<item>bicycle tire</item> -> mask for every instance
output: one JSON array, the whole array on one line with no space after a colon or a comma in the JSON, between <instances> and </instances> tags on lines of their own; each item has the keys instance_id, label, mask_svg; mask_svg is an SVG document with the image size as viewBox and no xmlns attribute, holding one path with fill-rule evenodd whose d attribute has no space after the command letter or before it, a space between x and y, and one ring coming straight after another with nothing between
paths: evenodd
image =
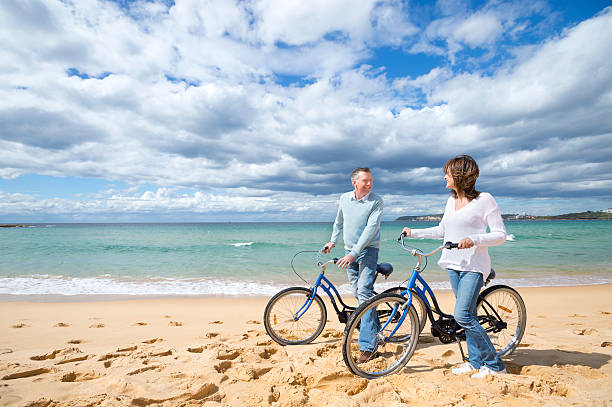
<instances>
[{"instance_id":1,"label":"bicycle tire","mask_svg":"<svg viewBox=\"0 0 612 407\"><path fill-rule=\"evenodd\" d=\"M526 307L521 297L517 291L509 286L501 285L497 285L488 288L481 293L477 301L477 313L479 321L487 333L496 350L499 357L509 356L516 349L522 339L526 325Z\"/></svg>"},{"instance_id":2,"label":"bicycle tire","mask_svg":"<svg viewBox=\"0 0 612 407\"><path fill-rule=\"evenodd\" d=\"M266 307L264 313L264 326L269 336L276 342L282 345L291 345L306 344L311 342L319 336L323 330L327 319L327 311L323 300L317 295L315 295L308 309L304 312L300 318L296 320L294 316L309 299L312 295L312 290L304 287L293 287L282 290L271 298Z\"/></svg>"},{"instance_id":3,"label":"bicycle tire","mask_svg":"<svg viewBox=\"0 0 612 407\"><path fill-rule=\"evenodd\" d=\"M419 334L422 333L427 321L427 310L426 305L422 298L417 294L416 290L411 289L413 299L412 304L416 310L419 321ZM391 292L392 293L399 294L406 290L406 287L397 286L399 287L392 287L382 292L385 293Z\"/></svg>"},{"instance_id":4,"label":"bicycle tire","mask_svg":"<svg viewBox=\"0 0 612 407\"><path fill-rule=\"evenodd\" d=\"M406 310L406 316L393 337L387 337L398 325L401 316L403 312L402 307L409 301L405 297L392 293L382 293L361 304L348 320L343 334L342 351L344 361L349 370L354 374L369 379L373 379L389 375L398 371L407 364L414 352L418 341L419 320L416 311L412 305ZM376 342L376 348L372 358L362 363L357 362L363 353L359 350L358 339L359 331L357 327L364 315L372 309L376 309L380 319L379 306L386 310L396 305L399 307L395 314L388 313L386 317L380 320L381 327L385 326L387 320L392 319L384 330L377 333Z\"/></svg>"}]
</instances>

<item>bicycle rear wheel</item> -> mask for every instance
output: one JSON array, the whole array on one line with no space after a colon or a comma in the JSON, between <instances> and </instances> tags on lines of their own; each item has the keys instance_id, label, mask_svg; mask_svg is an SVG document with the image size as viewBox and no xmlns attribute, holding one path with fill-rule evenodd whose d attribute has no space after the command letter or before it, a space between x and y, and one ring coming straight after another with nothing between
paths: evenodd
<instances>
[{"instance_id":1,"label":"bicycle rear wheel","mask_svg":"<svg viewBox=\"0 0 612 407\"><path fill-rule=\"evenodd\" d=\"M312 296L312 290L302 287L293 287L281 291L271 298L264 311L264 325L267 333L273 340L282 345L308 344L319 336L324 328L327 316L326 308L323 301L318 295ZM312 298L310 305L306 308L308 301Z\"/></svg>"},{"instance_id":2,"label":"bicycle rear wheel","mask_svg":"<svg viewBox=\"0 0 612 407\"><path fill-rule=\"evenodd\" d=\"M487 333L497 352L500 357L509 355L516 349L522 338L525 330L526 322L526 308L522 299L516 290L510 287L501 285L497 285L488 288L480 294L477 304L477 310L478 320Z\"/></svg>"},{"instance_id":3,"label":"bicycle rear wheel","mask_svg":"<svg viewBox=\"0 0 612 407\"><path fill-rule=\"evenodd\" d=\"M344 331L342 349L344 361L351 372L362 377L372 379L385 376L396 372L406 365L414 352L418 341L419 329L419 322L416 310L411 304L407 309L407 298L391 293L383 293L369 299L357 308L348 321ZM364 351L359 349L359 337L360 333L358 326L365 314L373 310L377 313L380 323L380 328L375 339L375 349L368 358Z\"/></svg>"}]
</instances>

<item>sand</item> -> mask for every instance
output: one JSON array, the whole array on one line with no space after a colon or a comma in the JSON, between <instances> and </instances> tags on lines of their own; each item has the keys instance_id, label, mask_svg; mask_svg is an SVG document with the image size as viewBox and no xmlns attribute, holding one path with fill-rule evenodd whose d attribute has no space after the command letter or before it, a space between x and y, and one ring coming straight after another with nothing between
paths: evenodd
<instances>
[{"instance_id":1,"label":"sand","mask_svg":"<svg viewBox=\"0 0 612 407\"><path fill-rule=\"evenodd\" d=\"M404 370L394 375L370 381L352 375L344 365L340 347L343 327L328 306L329 321L322 335L310 345L283 347L270 340L261 322L267 298L238 299L234 298L163 299L116 301L47 303L35 302L0 302L0 406L382 406L612 406L612 285L578 287L518 289L527 304L528 318L527 329L521 345L506 361L509 375L473 379L469 375L453 376L449 368L461 362L457 344L442 344L432 337L427 326L415 354ZM443 306L452 306L451 292L439 291Z\"/></svg>"}]
</instances>

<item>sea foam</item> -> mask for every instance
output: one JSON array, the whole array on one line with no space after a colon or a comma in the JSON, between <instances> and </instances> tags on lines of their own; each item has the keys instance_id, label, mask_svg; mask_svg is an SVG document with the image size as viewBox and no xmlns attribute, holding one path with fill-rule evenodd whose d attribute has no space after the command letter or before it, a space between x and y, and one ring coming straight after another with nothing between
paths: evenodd
<instances>
[{"instance_id":1,"label":"sea foam","mask_svg":"<svg viewBox=\"0 0 612 407\"><path fill-rule=\"evenodd\" d=\"M124 296L128 297L145 296L271 296L282 289L299 284L289 284L273 283L251 280L212 279L208 278L186 279L158 278L135 279L113 276L87 277L66 277L37 275L29 277L8 277L0 278L0 295L37 296L43 295L88 296ZM491 284L505 284L516 288L525 287L556 286L573 286L607 284L612 284L612 275L592 275L590 276L564 276L540 278L531 277L515 278L497 278ZM388 288L395 287L401 284L405 285L405 281L384 281L375 285L375 291L381 292ZM432 289L451 289L447 281L428 281ZM349 284L342 283L337 286L339 292L343 295L352 295ZM327 296L321 289L318 295Z\"/></svg>"}]
</instances>

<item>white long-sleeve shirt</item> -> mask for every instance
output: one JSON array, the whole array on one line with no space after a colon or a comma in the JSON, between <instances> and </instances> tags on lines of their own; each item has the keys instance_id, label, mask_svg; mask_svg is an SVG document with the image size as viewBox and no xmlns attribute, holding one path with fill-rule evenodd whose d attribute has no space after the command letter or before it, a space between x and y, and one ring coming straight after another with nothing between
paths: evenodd
<instances>
[{"instance_id":1,"label":"white long-sleeve shirt","mask_svg":"<svg viewBox=\"0 0 612 407\"><path fill-rule=\"evenodd\" d=\"M447 202L442 220L438 226L425 229L411 229L411 236L418 238L439 238L443 237L445 242L449 241L457 243L468 236L475 244L471 249L444 249L438 264L444 269L451 269L461 271L474 271L482 273L484 281L488 277L491 267L491 262L487 247L502 244L506 239L506 230L497 203L491 194L483 192L461 209L455 210L456 198L450 197Z\"/></svg>"}]
</instances>

